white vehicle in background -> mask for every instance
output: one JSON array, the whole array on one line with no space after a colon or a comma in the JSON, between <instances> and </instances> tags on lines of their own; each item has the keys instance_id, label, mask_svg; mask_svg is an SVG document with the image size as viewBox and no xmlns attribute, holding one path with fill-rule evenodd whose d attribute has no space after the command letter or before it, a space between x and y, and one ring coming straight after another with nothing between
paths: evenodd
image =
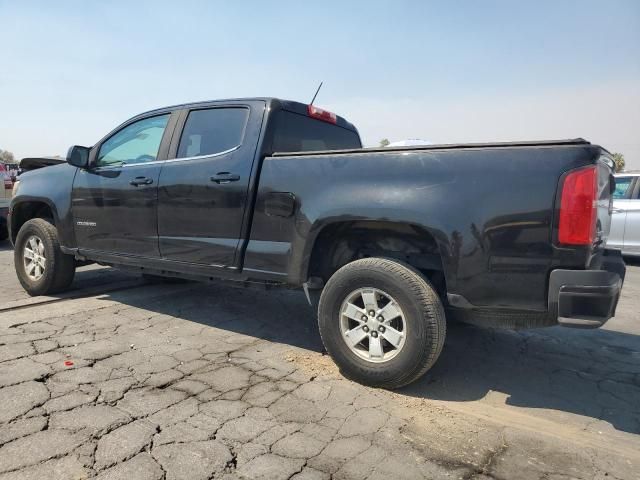
<instances>
[{"instance_id":1,"label":"white vehicle in background","mask_svg":"<svg viewBox=\"0 0 640 480\"><path fill-rule=\"evenodd\" d=\"M433 143L427 140L417 139L407 139L405 140L397 141L389 143L386 147L394 147L411 146L432 145Z\"/></svg>"},{"instance_id":2,"label":"white vehicle in background","mask_svg":"<svg viewBox=\"0 0 640 480\"><path fill-rule=\"evenodd\" d=\"M613 212L609 237L607 243L608 246L622 250L623 255L640 257L640 172L624 172L615 175L616 185L615 191L613 197Z\"/></svg>"}]
</instances>

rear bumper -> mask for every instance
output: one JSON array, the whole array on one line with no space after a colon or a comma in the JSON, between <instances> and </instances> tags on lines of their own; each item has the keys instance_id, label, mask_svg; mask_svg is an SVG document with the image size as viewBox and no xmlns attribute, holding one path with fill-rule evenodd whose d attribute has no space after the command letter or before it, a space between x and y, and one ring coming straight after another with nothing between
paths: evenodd
<instances>
[{"instance_id":1,"label":"rear bumper","mask_svg":"<svg viewBox=\"0 0 640 480\"><path fill-rule=\"evenodd\" d=\"M625 275L626 268L619 250L609 250L605 251L597 270L553 270L550 275L548 302L549 312L557 315L557 320L560 325L581 328L596 328L602 326L609 318L614 317Z\"/></svg>"}]
</instances>

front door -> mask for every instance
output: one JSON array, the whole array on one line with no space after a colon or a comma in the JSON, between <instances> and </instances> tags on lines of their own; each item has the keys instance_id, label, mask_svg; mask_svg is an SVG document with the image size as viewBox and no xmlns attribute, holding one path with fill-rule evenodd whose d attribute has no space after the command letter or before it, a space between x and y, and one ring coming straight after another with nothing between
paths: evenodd
<instances>
[{"instance_id":1,"label":"front door","mask_svg":"<svg viewBox=\"0 0 640 480\"><path fill-rule=\"evenodd\" d=\"M629 254L640 255L640 184L637 184L631 199L626 201L625 209L626 211L626 219L623 251Z\"/></svg>"},{"instance_id":2,"label":"front door","mask_svg":"<svg viewBox=\"0 0 640 480\"><path fill-rule=\"evenodd\" d=\"M79 169L75 177L72 198L72 206L77 244L80 249L150 257L159 257L157 233L157 188L163 158L166 154L170 137L167 126L170 118L170 112L133 121L129 123L95 147L89 169ZM164 151L160 148L164 144Z\"/></svg>"},{"instance_id":3,"label":"front door","mask_svg":"<svg viewBox=\"0 0 640 480\"><path fill-rule=\"evenodd\" d=\"M158 228L161 258L172 260L212 266L234 266L236 251L240 242L242 227L249 196L249 183L264 110L264 102L253 101L245 104L220 103L183 112L173 139L168 160L164 164L160 175L158 197Z\"/></svg>"},{"instance_id":4,"label":"front door","mask_svg":"<svg viewBox=\"0 0 640 480\"><path fill-rule=\"evenodd\" d=\"M627 206L634 184L634 176L620 176L615 179L616 184L613 196L613 206L611 224L609 236L607 241L607 245L612 248L623 249L624 245L625 231L627 216Z\"/></svg>"}]
</instances>

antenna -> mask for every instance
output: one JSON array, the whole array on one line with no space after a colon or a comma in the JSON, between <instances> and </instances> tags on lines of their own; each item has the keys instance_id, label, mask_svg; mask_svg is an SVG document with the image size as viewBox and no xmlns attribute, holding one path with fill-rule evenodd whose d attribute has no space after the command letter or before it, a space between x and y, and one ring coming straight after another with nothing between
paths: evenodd
<instances>
[{"instance_id":1,"label":"antenna","mask_svg":"<svg viewBox=\"0 0 640 480\"><path fill-rule=\"evenodd\" d=\"M323 84L323 82L321 81L311 101L309 105L313 105L313 103L315 100Z\"/></svg>"}]
</instances>

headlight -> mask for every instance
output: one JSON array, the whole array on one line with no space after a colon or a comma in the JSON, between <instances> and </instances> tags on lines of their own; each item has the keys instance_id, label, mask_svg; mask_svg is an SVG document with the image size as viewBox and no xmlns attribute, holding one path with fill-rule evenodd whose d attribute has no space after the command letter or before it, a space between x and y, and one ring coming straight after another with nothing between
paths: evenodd
<instances>
[{"instance_id":1,"label":"headlight","mask_svg":"<svg viewBox=\"0 0 640 480\"><path fill-rule=\"evenodd\" d=\"M16 196L18 191L18 189L20 182L19 180L16 180L13 185L12 192L12 198Z\"/></svg>"}]
</instances>

